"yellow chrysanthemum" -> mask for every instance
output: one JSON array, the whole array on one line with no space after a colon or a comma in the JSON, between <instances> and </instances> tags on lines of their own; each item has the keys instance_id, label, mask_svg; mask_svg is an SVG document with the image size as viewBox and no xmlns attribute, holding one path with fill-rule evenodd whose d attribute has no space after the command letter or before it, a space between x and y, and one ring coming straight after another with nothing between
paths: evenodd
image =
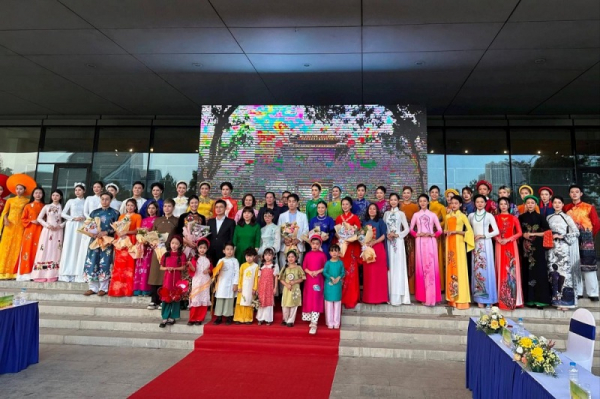
<instances>
[{"instance_id":1,"label":"yellow chrysanthemum","mask_svg":"<svg viewBox=\"0 0 600 399\"><path fill-rule=\"evenodd\" d=\"M519 343L522 347L527 348L531 348L533 344L533 342L530 338L526 337L520 339Z\"/></svg>"},{"instance_id":2,"label":"yellow chrysanthemum","mask_svg":"<svg viewBox=\"0 0 600 399\"><path fill-rule=\"evenodd\" d=\"M532 355L533 356L537 358L543 356L543 349L539 347L535 347L537 348L532 349L531 353Z\"/></svg>"},{"instance_id":3,"label":"yellow chrysanthemum","mask_svg":"<svg viewBox=\"0 0 600 399\"><path fill-rule=\"evenodd\" d=\"M492 329L496 329L500 326L499 325L498 321L494 320L492 320L490 324L490 325Z\"/></svg>"},{"instance_id":4,"label":"yellow chrysanthemum","mask_svg":"<svg viewBox=\"0 0 600 399\"><path fill-rule=\"evenodd\" d=\"M504 318L501 318L499 322L500 326L504 327L506 324L506 322Z\"/></svg>"}]
</instances>

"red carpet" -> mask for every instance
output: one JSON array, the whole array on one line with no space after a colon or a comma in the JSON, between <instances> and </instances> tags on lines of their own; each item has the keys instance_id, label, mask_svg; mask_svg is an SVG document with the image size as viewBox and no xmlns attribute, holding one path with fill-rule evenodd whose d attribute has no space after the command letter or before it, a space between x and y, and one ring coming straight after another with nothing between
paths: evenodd
<instances>
[{"instance_id":1,"label":"red carpet","mask_svg":"<svg viewBox=\"0 0 600 399\"><path fill-rule=\"evenodd\" d=\"M308 322L302 322L299 308L296 325L292 328L281 326L282 315L280 309L275 314L274 323L270 326L263 325L258 326L255 321L253 325L205 325L203 335L196 340L194 351L172 367L133 394L130 398L231 398L235 397L258 398L281 396L288 398L329 398L338 358L339 330L331 330L324 326L324 315L321 315L318 332L314 336L308 334Z\"/></svg>"}]
</instances>

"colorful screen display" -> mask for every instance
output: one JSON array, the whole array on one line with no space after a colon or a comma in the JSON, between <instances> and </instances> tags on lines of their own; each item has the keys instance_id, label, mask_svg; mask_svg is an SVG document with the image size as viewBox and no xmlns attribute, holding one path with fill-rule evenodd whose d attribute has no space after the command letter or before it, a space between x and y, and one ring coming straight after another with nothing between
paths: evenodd
<instances>
[{"instance_id":1,"label":"colorful screen display","mask_svg":"<svg viewBox=\"0 0 600 399\"><path fill-rule=\"evenodd\" d=\"M251 193L261 200L266 191L274 191L278 197L284 189L297 193L302 197L309 198L312 183L319 182L323 187L323 197L327 198L329 189L334 185L342 186L345 195L354 196L357 183L365 183L368 188L367 198L374 198L375 187L382 185L388 187L388 192L399 191L406 185L412 186L416 193L424 192L427 182L427 141L426 116L424 108L410 105L341 105L321 106L287 105L208 105L202 107L198 181L206 180L213 183L213 192L218 193L219 182L230 181L234 186L234 197L238 199L246 193Z\"/></svg>"}]
</instances>

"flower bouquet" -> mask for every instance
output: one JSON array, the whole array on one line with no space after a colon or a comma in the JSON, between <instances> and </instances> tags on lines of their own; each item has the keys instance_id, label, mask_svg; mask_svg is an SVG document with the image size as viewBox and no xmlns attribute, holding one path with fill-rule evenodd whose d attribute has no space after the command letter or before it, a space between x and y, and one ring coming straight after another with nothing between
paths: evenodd
<instances>
[{"instance_id":1,"label":"flower bouquet","mask_svg":"<svg viewBox=\"0 0 600 399\"><path fill-rule=\"evenodd\" d=\"M136 243L130 246L128 251L130 255L133 259L140 259L144 257L144 245L146 242L146 235L148 234L148 230L145 228L138 228L136 235Z\"/></svg>"},{"instance_id":2,"label":"flower bouquet","mask_svg":"<svg viewBox=\"0 0 600 399\"><path fill-rule=\"evenodd\" d=\"M338 245L339 243L340 249L340 256L344 257L348 244L357 240L358 240L357 233L359 229L357 227L346 222L335 226L336 234L339 240Z\"/></svg>"},{"instance_id":3,"label":"flower bouquet","mask_svg":"<svg viewBox=\"0 0 600 399\"><path fill-rule=\"evenodd\" d=\"M374 240L374 235L372 226L366 225L361 228L358 232L358 241L361 243L362 247L361 257L365 263L373 263L376 259L376 255L374 249L367 244Z\"/></svg>"},{"instance_id":4,"label":"flower bouquet","mask_svg":"<svg viewBox=\"0 0 600 399\"><path fill-rule=\"evenodd\" d=\"M163 256L166 252L166 242L168 238L169 234L167 233L159 233L155 230L148 232L145 236L145 242L149 245L154 249L158 259L162 259Z\"/></svg>"},{"instance_id":5,"label":"flower bouquet","mask_svg":"<svg viewBox=\"0 0 600 399\"><path fill-rule=\"evenodd\" d=\"M286 240L290 240L297 239L297 235L299 230L299 227L296 222L290 222L284 223L281 227L281 235L282 239ZM286 245L284 248L284 253L286 253L290 250L296 250L298 253L297 245L293 244L291 245Z\"/></svg>"},{"instance_id":6,"label":"flower bouquet","mask_svg":"<svg viewBox=\"0 0 600 399\"><path fill-rule=\"evenodd\" d=\"M492 306L490 314L482 314L476 324L477 329L484 332L489 335L490 334L500 333L506 325L506 320L500 312L498 307Z\"/></svg>"},{"instance_id":7,"label":"flower bouquet","mask_svg":"<svg viewBox=\"0 0 600 399\"><path fill-rule=\"evenodd\" d=\"M180 301L183 293L183 289L179 286L176 286L171 289L163 286L158 291L161 301L167 303L176 302Z\"/></svg>"},{"instance_id":8,"label":"flower bouquet","mask_svg":"<svg viewBox=\"0 0 600 399\"><path fill-rule=\"evenodd\" d=\"M310 237L313 237L314 235L318 235L322 238L321 239L323 242L329 239L329 234L326 233L321 231L319 226L315 226L312 230L305 234L301 235L301 240L305 241L306 243L310 244Z\"/></svg>"},{"instance_id":9,"label":"flower bouquet","mask_svg":"<svg viewBox=\"0 0 600 399\"><path fill-rule=\"evenodd\" d=\"M82 225L76 232L89 236L88 237L94 238L100 231L100 224L101 222L99 217L94 218L87 218Z\"/></svg>"},{"instance_id":10,"label":"flower bouquet","mask_svg":"<svg viewBox=\"0 0 600 399\"><path fill-rule=\"evenodd\" d=\"M201 238L207 237L210 233L210 228L195 221L188 221L188 223L184 226L183 231L183 239L190 242L194 244L194 248L186 247L184 251L188 258L197 245Z\"/></svg>"},{"instance_id":11,"label":"flower bouquet","mask_svg":"<svg viewBox=\"0 0 600 399\"><path fill-rule=\"evenodd\" d=\"M543 336L539 338L533 335L526 337L517 336L513 339L514 347L514 360L518 362L525 368L530 371L549 375L556 376L556 367L562 362L554 349L555 342L546 339Z\"/></svg>"},{"instance_id":12,"label":"flower bouquet","mask_svg":"<svg viewBox=\"0 0 600 399\"><path fill-rule=\"evenodd\" d=\"M111 227L114 229L115 233L118 238L113 242L114 247L119 250L127 248L128 250L132 245L131 241L127 233L129 231L131 222L128 216L125 216L124 218L116 222L111 223Z\"/></svg>"}]
</instances>

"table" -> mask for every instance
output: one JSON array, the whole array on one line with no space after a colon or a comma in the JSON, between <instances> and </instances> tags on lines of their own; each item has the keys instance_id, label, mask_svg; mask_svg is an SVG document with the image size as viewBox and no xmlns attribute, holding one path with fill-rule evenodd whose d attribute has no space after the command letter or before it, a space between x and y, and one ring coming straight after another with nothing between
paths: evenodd
<instances>
[{"instance_id":1,"label":"table","mask_svg":"<svg viewBox=\"0 0 600 399\"><path fill-rule=\"evenodd\" d=\"M512 351L507 346L503 344L501 334L488 335L476 329L476 322L478 318L474 317L469 321L466 363L466 387L472 391L473 398L492 399L490 398L523 399L570 398L568 369L571 360L559 353L562 363L557 368L558 378L539 373L534 373L524 370L518 363L514 361ZM578 378L580 384L589 384L593 398L600 398L600 378L595 376L588 371L578 366ZM512 321L507 319L508 325L517 325Z\"/></svg>"},{"instance_id":2,"label":"table","mask_svg":"<svg viewBox=\"0 0 600 399\"><path fill-rule=\"evenodd\" d=\"M0 374L11 373L16 373L26 368L31 364L35 364L39 362L39 311L37 302L28 302L22 305L4 308L0 309Z\"/></svg>"}]
</instances>

